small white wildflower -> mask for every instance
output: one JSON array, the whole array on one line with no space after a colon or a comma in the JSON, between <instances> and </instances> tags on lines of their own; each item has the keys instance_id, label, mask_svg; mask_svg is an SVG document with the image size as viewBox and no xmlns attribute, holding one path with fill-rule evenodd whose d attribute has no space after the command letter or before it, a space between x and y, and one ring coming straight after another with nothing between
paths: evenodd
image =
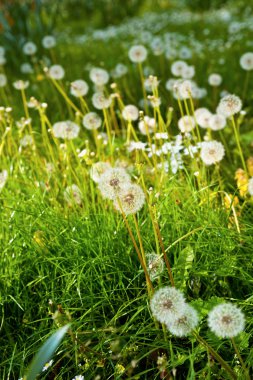
<instances>
[{"instance_id":1,"label":"small white wildflower","mask_svg":"<svg viewBox=\"0 0 253 380\"><path fill-rule=\"evenodd\" d=\"M134 45L136 46L132 46L129 51L128 54L130 60L135 63L140 63L146 60L147 56L147 49L142 45Z\"/></svg>"},{"instance_id":2,"label":"small white wildflower","mask_svg":"<svg viewBox=\"0 0 253 380\"><path fill-rule=\"evenodd\" d=\"M166 324L169 331L174 335L179 337L183 337L189 335L193 329L197 326L199 320L197 311L191 306L187 304L186 303L183 312L181 316L176 318L170 322Z\"/></svg>"},{"instance_id":3,"label":"small white wildflower","mask_svg":"<svg viewBox=\"0 0 253 380\"><path fill-rule=\"evenodd\" d=\"M83 118L82 123L85 128L89 130L94 130L99 128L102 124L102 120L98 114L94 112L88 112Z\"/></svg>"},{"instance_id":4,"label":"small white wildflower","mask_svg":"<svg viewBox=\"0 0 253 380\"><path fill-rule=\"evenodd\" d=\"M152 313L157 320L162 323L168 323L172 322L175 318L179 317L183 314L185 305L185 300L183 295L181 291L180 291L174 287L170 287L166 286L166 287L161 288L155 292L150 302L150 306Z\"/></svg>"},{"instance_id":5,"label":"small white wildflower","mask_svg":"<svg viewBox=\"0 0 253 380\"><path fill-rule=\"evenodd\" d=\"M219 162L224 158L225 152L223 144L217 141L213 140L214 141L203 142L202 145L201 149L200 156L202 160L206 165L210 165L215 164Z\"/></svg>"},{"instance_id":6,"label":"small white wildflower","mask_svg":"<svg viewBox=\"0 0 253 380\"><path fill-rule=\"evenodd\" d=\"M221 99L219 104L217 108L217 112L218 114L222 114L225 117L230 117L235 114L241 111L242 107L242 102L240 98L238 96L228 94L230 95L227 95Z\"/></svg>"},{"instance_id":7,"label":"small white wildflower","mask_svg":"<svg viewBox=\"0 0 253 380\"><path fill-rule=\"evenodd\" d=\"M144 151L146 147L147 144L140 141L130 141L128 148L128 151L131 152L137 150L139 150Z\"/></svg>"},{"instance_id":8,"label":"small white wildflower","mask_svg":"<svg viewBox=\"0 0 253 380\"><path fill-rule=\"evenodd\" d=\"M253 70L253 52L248 52L244 54L243 54L240 59L240 65L244 70L249 71Z\"/></svg>"},{"instance_id":9,"label":"small white wildflower","mask_svg":"<svg viewBox=\"0 0 253 380\"><path fill-rule=\"evenodd\" d=\"M49 68L48 73L49 77L55 80L59 80L63 79L65 75L65 71L61 65L60 65L54 64L56 65L53 65Z\"/></svg>"},{"instance_id":10,"label":"small white wildflower","mask_svg":"<svg viewBox=\"0 0 253 380\"><path fill-rule=\"evenodd\" d=\"M122 168L111 168L107 170L101 175L98 185L99 189L101 193L104 198L113 199L115 199L118 195L121 190L126 184L130 183L130 177L126 170Z\"/></svg>"},{"instance_id":11,"label":"small white wildflower","mask_svg":"<svg viewBox=\"0 0 253 380\"><path fill-rule=\"evenodd\" d=\"M139 115L139 111L137 107L133 105L126 105L122 111L122 115L123 119L127 120L128 121L134 121L138 119Z\"/></svg>"},{"instance_id":12,"label":"small white wildflower","mask_svg":"<svg viewBox=\"0 0 253 380\"><path fill-rule=\"evenodd\" d=\"M73 96L77 97L81 97L86 95L88 93L89 87L87 83L83 80L79 79L80 80L76 80L72 82L71 83L70 88L70 92Z\"/></svg>"},{"instance_id":13,"label":"small white wildflower","mask_svg":"<svg viewBox=\"0 0 253 380\"><path fill-rule=\"evenodd\" d=\"M217 306L212 309L208 316L208 324L211 331L215 333L218 337L227 338L232 338L236 336L244 330L245 323L245 319L244 315L238 307L230 303L224 303Z\"/></svg>"},{"instance_id":14,"label":"small white wildflower","mask_svg":"<svg viewBox=\"0 0 253 380\"><path fill-rule=\"evenodd\" d=\"M140 210L143 206L145 202L145 195L142 189L139 185L130 183L122 186L114 202L114 205L117 210L121 212L123 211L125 215L134 214Z\"/></svg>"}]
</instances>

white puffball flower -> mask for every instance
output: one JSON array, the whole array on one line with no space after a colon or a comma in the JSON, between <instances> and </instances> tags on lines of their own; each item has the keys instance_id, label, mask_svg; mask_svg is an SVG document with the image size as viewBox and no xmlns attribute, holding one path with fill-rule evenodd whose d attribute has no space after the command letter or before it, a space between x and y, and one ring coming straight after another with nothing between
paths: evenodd
<instances>
[{"instance_id":1,"label":"white puffball flower","mask_svg":"<svg viewBox=\"0 0 253 380\"><path fill-rule=\"evenodd\" d=\"M54 135L56 138L60 138L70 140L78 137L80 129L80 127L75 123L69 120L64 121L56 122L53 126L52 131Z\"/></svg>"},{"instance_id":2,"label":"white puffball flower","mask_svg":"<svg viewBox=\"0 0 253 380\"><path fill-rule=\"evenodd\" d=\"M89 75L91 80L95 85L100 86L104 86L107 82L108 84L109 79L109 75L107 71L101 68L92 68Z\"/></svg>"},{"instance_id":3,"label":"white puffball flower","mask_svg":"<svg viewBox=\"0 0 253 380\"><path fill-rule=\"evenodd\" d=\"M209 75L208 80L209 85L216 87L216 86L220 86L222 82L222 78L220 74L214 73L213 73Z\"/></svg>"},{"instance_id":4,"label":"white puffball flower","mask_svg":"<svg viewBox=\"0 0 253 380\"><path fill-rule=\"evenodd\" d=\"M112 98L110 97L107 98L103 93L99 92L98 93L94 93L92 97L92 103L95 108L100 110L104 109L109 108L112 102Z\"/></svg>"},{"instance_id":5,"label":"white puffball flower","mask_svg":"<svg viewBox=\"0 0 253 380\"><path fill-rule=\"evenodd\" d=\"M191 116L186 116L188 115L181 117L178 121L178 126L180 130L182 133L186 133L192 131L195 126L195 121L193 117Z\"/></svg>"},{"instance_id":6,"label":"white puffball flower","mask_svg":"<svg viewBox=\"0 0 253 380\"><path fill-rule=\"evenodd\" d=\"M143 206L145 202L145 196L144 192L140 186L136 184L132 184L131 183L123 185L114 201L114 205L116 209L117 210L124 213L126 215L134 214L138 212Z\"/></svg>"},{"instance_id":7,"label":"white puffball flower","mask_svg":"<svg viewBox=\"0 0 253 380\"><path fill-rule=\"evenodd\" d=\"M154 132L156 128L156 122L154 118L150 118L149 116L144 116L143 120L141 120L138 124L139 129L142 134L145 135L154 133Z\"/></svg>"},{"instance_id":8,"label":"white puffball flower","mask_svg":"<svg viewBox=\"0 0 253 380\"><path fill-rule=\"evenodd\" d=\"M54 36L48 35L46 36L44 36L42 40L42 46L46 49L50 49L56 46L56 40Z\"/></svg>"},{"instance_id":9,"label":"white puffball flower","mask_svg":"<svg viewBox=\"0 0 253 380\"><path fill-rule=\"evenodd\" d=\"M66 201L67 201L69 205L75 204L80 205L82 204L82 193L78 186L76 184L72 184L72 185L67 187L64 192L64 197Z\"/></svg>"},{"instance_id":10,"label":"white puffball flower","mask_svg":"<svg viewBox=\"0 0 253 380\"><path fill-rule=\"evenodd\" d=\"M248 52L244 54L243 54L240 59L240 65L244 70L249 71L253 70L253 52Z\"/></svg>"},{"instance_id":11,"label":"white puffball flower","mask_svg":"<svg viewBox=\"0 0 253 380\"><path fill-rule=\"evenodd\" d=\"M133 105L126 105L122 111L122 116L124 120L130 121L134 121L138 119L139 115L139 111L137 107Z\"/></svg>"},{"instance_id":12,"label":"white puffball flower","mask_svg":"<svg viewBox=\"0 0 253 380\"><path fill-rule=\"evenodd\" d=\"M204 129L209 128L209 122L210 118L212 115L210 111L206 108L203 107L198 109L194 111L196 121L199 126Z\"/></svg>"},{"instance_id":13,"label":"white puffball flower","mask_svg":"<svg viewBox=\"0 0 253 380\"><path fill-rule=\"evenodd\" d=\"M82 123L85 128L89 130L94 130L99 128L102 124L102 120L98 114L94 112L88 112L83 118Z\"/></svg>"},{"instance_id":14,"label":"white puffball flower","mask_svg":"<svg viewBox=\"0 0 253 380\"><path fill-rule=\"evenodd\" d=\"M180 99L188 99L191 97L192 97L194 86L195 88L195 83L189 80L184 80L184 81L177 83L179 84L175 87L174 85L175 91L177 91Z\"/></svg>"},{"instance_id":15,"label":"white puffball flower","mask_svg":"<svg viewBox=\"0 0 253 380\"><path fill-rule=\"evenodd\" d=\"M223 115L219 114L214 114L212 115L211 115L208 121L209 127L211 130L215 131L220 130L225 128L227 121L226 123L226 119Z\"/></svg>"},{"instance_id":16,"label":"white puffball flower","mask_svg":"<svg viewBox=\"0 0 253 380\"><path fill-rule=\"evenodd\" d=\"M65 71L61 65L56 64L54 65L53 65L49 68L48 73L49 77L55 80L59 80L63 79L65 75Z\"/></svg>"},{"instance_id":17,"label":"white puffball flower","mask_svg":"<svg viewBox=\"0 0 253 380\"><path fill-rule=\"evenodd\" d=\"M127 74L128 70L128 67L125 65L121 63L118 63L115 67L113 71L112 69L112 76L115 78L120 78L126 74Z\"/></svg>"},{"instance_id":18,"label":"white puffball flower","mask_svg":"<svg viewBox=\"0 0 253 380\"><path fill-rule=\"evenodd\" d=\"M90 176L94 182L98 183L99 182L101 177L105 172L106 171L111 168L111 166L108 162L104 162L100 161L93 164L90 170Z\"/></svg>"},{"instance_id":19,"label":"white puffball flower","mask_svg":"<svg viewBox=\"0 0 253 380\"><path fill-rule=\"evenodd\" d=\"M253 177L249 179L248 184L248 192L252 197L253 195Z\"/></svg>"},{"instance_id":20,"label":"white puffball flower","mask_svg":"<svg viewBox=\"0 0 253 380\"><path fill-rule=\"evenodd\" d=\"M208 316L208 323L209 327L213 333L219 337L226 338L232 338L236 336L244 330L245 324L245 319L244 315L240 309L236 306L230 303L224 303L217 306L212 309Z\"/></svg>"},{"instance_id":21,"label":"white puffball flower","mask_svg":"<svg viewBox=\"0 0 253 380\"><path fill-rule=\"evenodd\" d=\"M26 89L29 85L29 81L18 80L14 82L13 83L14 88L18 90L22 90Z\"/></svg>"},{"instance_id":22,"label":"white puffball flower","mask_svg":"<svg viewBox=\"0 0 253 380\"><path fill-rule=\"evenodd\" d=\"M224 158L225 152L223 144L217 141L213 140L213 141L202 142L201 149L200 156L204 164L209 165L215 164L219 162Z\"/></svg>"},{"instance_id":23,"label":"white puffball flower","mask_svg":"<svg viewBox=\"0 0 253 380\"><path fill-rule=\"evenodd\" d=\"M165 86L168 91L172 91L173 90L175 85L177 81L176 79L171 78L170 80L169 78L166 82Z\"/></svg>"},{"instance_id":24,"label":"white puffball flower","mask_svg":"<svg viewBox=\"0 0 253 380\"><path fill-rule=\"evenodd\" d=\"M0 191L2 190L5 185L6 182L8 178L8 174L7 170L2 170L4 171L0 172Z\"/></svg>"},{"instance_id":25,"label":"white puffball flower","mask_svg":"<svg viewBox=\"0 0 253 380\"><path fill-rule=\"evenodd\" d=\"M86 81L79 79L72 82L71 81L70 88L70 92L73 96L77 97L81 97L86 95L88 93L89 87Z\"/></svg>"},{"instance_id":26,"label":"white puffball flower","mask_svg":"<svg viewBox=\"0 0 253 380\"><path fill-rule=\"evenodd\" d=\"M183 314L185 306L185 300L183 295L181 291L173 287L166 286L161 288L155 292L150 302L150 307L153 315L159 322L164 323L168 323L172 322L175 318L179 317Z\"/></svg>"},{"instance_id":27,"label":"white puffball flower","mask_svg":"<svg viewBox=\"0 0 253 380\"><path fill-rule=\"evenodd\" d=\"M23 63L22 65L21 63L20 71L24 74L32 74L34 71L32 65L29 63Z\"/></svg>"},{"instance_id":28,"label":"white puffball flower","mask_svg":"<svg viewBox=\"0 0 253 380\"><path fill-rule=\"evenodd\" d=\"M103 197L106 198L113 200L119 195L119 193L123 187L130 183L130 177L126 170L122 168L111 168L107 170L101 175L98 185L99 189Z\"/></svg>"},{"instance_id":29,"label":"white puffball flower","mask_svg":"<svg viewBox=\"0 0 253 380\"><path fill-rule=\"evenodd\" d=\"M192 331L194 329L197 327L199 320L198 314L196 310L191 306L187 304L185 304L184 310L181 316L176 318L171 322L166 324L167 327L170 332L174 335L179 337L183 337L189 335Z\"/></svg>"},{"instance_id":30,"label":"white puffball flower","mask_svg":"<svg viewBox=\"0 0 253 380\"><path fill-rule=\"evenodd\" d=\"M23 53L27 55L31 55L35 54L37 50L37 45L36 47L35 43L28 41L30 42L26 42L23 46Z\"/></svg>"},{"instance_id":31,"label":"white puffball flower","mask_svg":"<svg viewBox=\"0 0 253 380\"><path fill-rule=\"evenodd\" d=\"M241 99L238 96L230 94L225 96L220 100L220 101L216 111L217 111L218 114L222 114L225 117L230 117L234 115L235 114L240 112L242 108L242 103Z\"/></svg>"},{"instance_id":32,"label":"white puffball flower","mask_svg":"<svg viewBox=\"0 0 253 380\"><path fill-rule=\"evenodd\" d=\"M134 45L136 46L132 46L129 51L128 54L130 60L135 63L140 63L146 60L147 56L147 49L142 45Z\"/></svg>"},{"instance_id":33,"label":"white puffball flower","mask_svg":"<svg viewBox=\"0 0 253 380\"><path fill-rule=\"evenodd\" d=\"M185 66L182 71L181 75L183 79L189 79L193 78L195 74L195 70L194 66L188 66L188 64L186 68Z\"/></svg>"},{"instance_id":34,"label":"white puffball flower","mask_svg":"<svg viewBox=\"0 0 253 380\"><path fill-rule=\"evenodd\" d=\"M145 89L149 92L153 92L154 90L155 88L156 90L159 84L158 78L155 76L150 75L149 77L145 79L144 83Z\"/></svg>"},{"instance_id":35,"label":"white puffball flower","mask_svg":"<svg viewBox=\"0 0 253 380\"><path fill-rule=\"evenodd\" d=\"M1 73L0 74L0 87L5 87L7 84L7 78L5 74Z\"/></svg>"},{"instance_id":36,"label":"white puffball flower","mask_svg":"<svg viewBox=\"0 0 253 380\"><path fill-rule=\"evenodd\" d=\"M186 70L188 67L187 63L183 61L179 60L177 61L175 61L171 66L171 71L174 76L181 77L184 70Z\"/></svg>"}]
</instances>

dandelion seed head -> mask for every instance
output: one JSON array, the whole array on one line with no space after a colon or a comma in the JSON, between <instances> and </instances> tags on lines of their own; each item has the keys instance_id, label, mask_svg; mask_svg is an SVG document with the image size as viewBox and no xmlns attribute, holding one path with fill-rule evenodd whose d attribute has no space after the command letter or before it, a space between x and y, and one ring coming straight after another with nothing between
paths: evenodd
<instances>
[{"instance_id":1,"label":"dandelion seed head","mask_svg":"<svg viewBox=\"0 0 253 380\"><path fill-rule=\"evenodd\" d=\"M203 142L201 148L200 156L202 160L206 165L210 165L215 164L219 162L224 158L225 152L223 144L217 141L214 140L212 141Z\"/></svg>"},{"instance_id":2,"label":"dandelion seed head","mask_svg":"<svg viewBox=\"0 0 253 380\"><path fill-rule=\"evenodd\" d=\"M177 61L175 61L171 66L171 71L173 75L177 77L181 77L184 70L186 70L188 67L187 63L183 61L179 60Z\"/></svg>"},{"instance_id":3,"label":"dandelion seed head","mask_svg":"<svg viewBox=\"0 0 253 380\"><path fill-rule=\"evenodd\" d=\"M8 178L8 174L7 170L2 170L4 171L0 172L0 191L2 190L5 185L6 182Z\"/></svg>"},{"instance_id":4,"label":"dandelion seed head","mask_svg":"<svg viewBox=\"0 0 253 380\"><path fill-rule=\"evenodd\" d=\"M29 41L30 42L26 42L23 46L23 53L26 55L32 55L36 53L37 49L37 47L33 42Z\"/></svg>"},{"instance_id":5,"label":"dandelion seed head","mask_svg":"<svg viewBox=\"0 0 253 380\"><path fill-rule=\"evenodd\" d=\"M94 112L88 112L83 118L82 123L85 128L89 130L94 130L99 128L102 124L102 120L98 114Z\"/></svg>"},{"instance_id":6,"label":"dandelion seed head","mask_svg":"<svg viewBox=\"0 0 253 380\"><path fill-rule=\"evenodd\" d=\"M215 333L218 337L227 338L232 338L236 336L244 330L245 322L245 318L242 312L237 306L230 303L224 303L217 306L212 309L208 316L208 324L211 331Z\"/></svg>"},{"instance_id":7,"label":"dandelion seed head","mask_svg":"<svg viewBox=\"0 0 253 380\"><path fill-rule=\"evenodd\" d=\"M54 36L48 35L46 36L44 36L42 40L42 46L46 49L50 49L56 46L56 40Z\"/></svg>"},{"instance_id":8,"label":"dandelion seed head","mask_svg":"<svg viewBox=\"0 0 253 380\"><path fill-rule=\"evenodd\" d=\"M95 85L100 86L104 86L107 82L108 84L109 79L109 75L107 71L101 68L95 68L97 67L93 68L92 68L89 75L91 80Z\"/></svg>"},{"instance_id":9,"label":"dandelion seed head","mask_svg":"<svg viewBox=\"0 0 253 380\"><path fill-rule=\"evenodd\" d=\"M75 123L69 120L65 120L67 121L63 121L57 122L53 125L52 130L53 133L56 138L60 138L64 139L71 140L78 137L80 129L80 127Z\"/></svg>"},{"instance_id":10,"label":"dandelion seed head","mask_svg":"<svg viewBox=\"0 0 253 380\"><path fill-rule=\"evenodd\" d=\"M136 46L132 46L129 51L128 54L130 60L135 63L140 63L146 60L147 56L147 49L142 45L134 45Z\"/></svg>"},{"instance_id":11,"label":"dandelion seed head","mask_svg":"<svg viewBox=\"0 0 253 380\"><path fill-rule=\"evenodd\" d=\"M7 83L7 78L5 74L1 73L0 74L0 87L5 87Z\"/></svg>"},{"instance_id":12,"label":"dandelion seed head","mask_svg":"<svg viewBox=\"0 0 253 380\"><path fill-rule=\"evenodd\" d=\"M149 116L144 116L143 120L141 120L138 124L139 129L142 134L145 135L154 133L154 132L156 128L156 122L154 118L150 118Z\"/></svg>"},{"instance_id":13,"label":"dandelion seed head","mask_svg":"<svg viewBox=\"0 0 253 380\"><path fill-rule=\"evenodd\" d=\"M200 108L196 110L194 114L195 114L196 121L199 126L205 129L209 127L209 120L212 114L211 113L207 108Z\"/></svg>"},{"instance_id":14,"label":"dandelion seed head","mask_svg":"<svg viewBox=\"0 0 253 380\"><path fill-rule=\"evenodd\" d=\"M248 52L244 54L243 54L240 59L240 65L244 70L249 71L253 70L253 52Z\"/></svg>"},{"instance_id":15,"label":"dandelion seed head","mask_svg":"<svg viewBox=\"0 0 253 380\"><path fill-rule=\"evenodd\" d=\"M14 88L18 90L22 90L26 89L29 85L29 81L18 80L14 82L13 83Z\"/></svg>"},{"instance_id":16,"label":"dandelion seed head","mask_svg":"<svg viewBox=\"0 0 253 380\"><path fill-rule=\"evenodd\" d=\"M70 92L73 96L77 97L81 97L86 95L88 93L89 87L87 83L83 80L79 79L72 82L71 83L70 88Z\"/></svg>"},{"instance_id":17,"label":"dandelion seed head","mask_svg":"<svg viewBox=\"0 0 253 380\"><path fill-rule=\"evenodd\" d=\"M138 108L134 105L126 105L122 111L122 115L123 119L127 120L128 121L133 121L137 120L139 116L139 112Z\"/></svg>"},{"instance_id":18,"label":"dandelion seed head","mask_svg":"<svg viewBox=\"0 0 253 380\"><path fill-rule=\"evenodd\" d=\"M241 111L242 107L242 102L240 98L238 96L229 94L225 96L221 99L216 111L217 111L218 114L222 114L225 117L230 117L237 113Z\"/></svg>"},{"instance_id":19,"label":"dandelion seed head","mask_svg":"<svg viewBox=\"0 0 253 380\"><path fill-rule=\"evenodd\" d=\"M99 189L103 197L106 198L114 200L116 198L123 187L130 182L130 177L126 170L122 168L110 168L104 172L101 176L99 181L98 184Z\"/></svg>"},{"instance_id":20,"label":"dandelion seed head","mask_svg":"<svg viewBox=\"0 0 253 380\"><path fill-rule=\"evenodd\" d=\"M74 203L74 204L81 205L82 203L82 193L78 186L76 184L72 184L65 189L64 194L64 198L70 206L71 205Z\"/></svg>"},{"instance_id":21,"label":"dandelion seed head","mask_svg":"<svg viewBox=\"0 0 253 380\"><path fill-rule=\"evenodd\" d=\"M213 73L209 75L208 80L209 85L215 87L220 86L222 82L222 78L220 74L214 73Z\"/></svg>"},{"instance_id":22,"label":"dandelion seed head","mask_svg":"<svg viewBox=\"0 0 253 380\"><path fill-rule=\"evenodd\" d=\"M111 168L111 166L108 162L104 162L100 161L93 164L90 171L90 175L93 181L97 183L99 182L102 175L103 174L109 169Z\"/></svg>"},{"instance_id":23,"label":"dandelion seed head","mask_svg":"<svg viewBox=\"0 0 253 380\"><path fill-rule=\"evenodd\" d=\"M95 108L100 110L109 108L111 104L112 100L111 97L109 97L107 98L103 93L99 92L95 93L94 93L92 97L92 103Z\"/></svg>"},{"instance_id":24,"label":"dandelion seed head","mask_svg":"<svg viewBox=\"0 0 253 380\"><path fill-rule=\"evenodd\" d=\"M123 211L125 215L135 214L137 212L142 208L145 202L145 195L142 189L139 185L135 184L130 184L130 183L123 186L122 187L119 192L114 202L114 205L117 210L122 212Z\"/></svg>"},{"instance_id":25,"label":"dandelion seed head","mask_svg":"<svg viewBox=\"0 0 253 380\"><path fill-rule=\"evenodd\" d=\"M152 313L157 320L162 323L168 323L172 322L175 318L179 317L183 314L185 305L185 300L183 294L179 290L174 287L163 287L156 291L151 299L150 306Z\"/></svg>"},{"instance_id":26,"label":"dandelion seed head","mask_svg":"<svg viewBox=\"0 0 253 380\"><path fill-rule=\"evenodd\" d=\"M215 115L211 115L208 121L209 127L211 130L215 131L220 130L225 128L226 124L226 118L223 116L219 114L213 114Z\"/></svg>"},{"instance_id":27,"label":"dandelion seed head","mask_svg":"<svg viewBox=\"0 0 253 380\"><path fill-rule=\"evenodd\" d=\"M191 116L182 116L178 121L178 126L180 130L182 133L186 133L192 131L194 129L195 125L195 121L193 117Z\"/></svg>"},{"instance_id":28,"label":"dandelion seed head","mask_svg":"<svg viewBox=\"0 0 253 380\"><path fill-rule=\"evenodd\" d=\"M49 77L55 80L59 80L63 79L65 75L65 71L61 65L58 65L56 64L49 67L48 72Z\"/></svg>"},{"instance_id":29,"label":"dandelion seed head","mask_svg":"<svg viewBox=\"0 0 253 380\"><path fill-rule=\"evenodd\" d=\"M170 322L166 324L169 331L174 335L179 337L183 337L189 335L193 329L197 326L199 320L197 311L191 306L187 304L185 304L184 309L181 316L177 317L173 320Z\"/></svg>"}]
</instances>

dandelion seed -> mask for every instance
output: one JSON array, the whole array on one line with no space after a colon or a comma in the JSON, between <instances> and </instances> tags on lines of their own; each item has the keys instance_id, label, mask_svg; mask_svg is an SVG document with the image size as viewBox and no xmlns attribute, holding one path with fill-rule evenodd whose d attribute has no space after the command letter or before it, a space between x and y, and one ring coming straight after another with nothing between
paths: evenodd
<instances>
[{"instance_id":1,"label":"dandelion seed","mask_svg":"<svg viewBox=\"0 0 253 380\"><path fill-rule=\"evenodd\" d=\"M0 172L0 191L2 190L5 185L6 182L8 178L8 174L7 170L2 170L4 171Z\"/></svg>"},{"instance_id":2,"label":"dandelion seed","mask_svg":"<svg viewBox=\"0 0 253 380\"><path fill-rule=\"evenodd\" d=\"M236 336L244 330L245 323L245 319L244 315L238 307L230 303L224 303L217 306L212 309L208 316L208 324L211 331L215 333L218 337L227 338L232 338Z\"/></svg>"},{"instance_id":3,"label":"dandelion seed","mask_svg":"<svg viewBox=\"0 0 253 380\"><path fill-rule=\"evenodd\" d=\"M89 87L87 83L83 80L79 79L80 80L76 80L71 83L70 92L72 95L76 97L80 97L84 96L88 93Z\"/></svg>"},{"instance_id":4,"label":"dandelion seed","mask_svg":"<svg viewBox=\"0 0 253 380\"><path fill-rule=\"evenodd\" d=\"M146 60L147 56L147 49L142 45L134 45L136 46L132 46L129 51L128 54L130 60L135 63L140 63Z\"/></svg>"},{"instance_id":5,"label":"dandelion seed","mask_svg":"<svg viewBox=\"0 0 253 380\"><path fill-rule=\"evenodd\" d=\"M230 95L227 95L221 99L219 104L217 108L217 112L218 114L222 114L225 117L230 117L237 113L241 111L242 107L242 102L240 98L238 96L228 94Z\"/></svg>"},{"instance_id":6,"label":"dandelion seed","mask_svg":"<svg viewBox=\"0 0 253 380\"><path fill-rule=\"evenodd\" d=\"M123 119L127 120L128 121L134 121L138 119L139 115L139 111L137 107L133 105L126 105L122 111L122 115Z\"/></svg>"},{"instance_id":7,"label":"dandelion seed","mask_svg":"<svg viewBox=\"0 0 253 380\"><path fill-rule=\"evenodd\" d=\"M48 361L50 362L45 363L44 368L43 366L42 372L47 371L45 370L49 370L47 369L52 366L53 362L53 360Z\"/></svg>"},{"instance_id":8,"label":"dandelion seed","mask_svg":"<svg viewBox=\"0 0 253 380\"><path fill-rule=\"evenodd\" d=\"M248 52L244 54L243 54L240 59L240 65L244 70L249 71L253 70L253 54L252 52Z\"/></svg>"},{"instance_id":9,"label":"dandelion seed","mask_svg":"<svg viewBox=\"0 0 253 380\"><path fill-rule=\"evenodd\" d=\"M183 337L189 335L193 329L195 329L197 325L199 320L197 311L191 306L187 304L185 304L184 309L181 316L176 318L170 322L166 324L169 331L174 335L179 337Z\"/></svg>"},{"instance_id":10,"label":"dandelion seed","mask_svg":"<svg viewBox=\"0 0 253 380\"><path fill-rule=\"evenodd\" d=\"M182 292L177 289L173 287L164 287L156 291L153 296L151 300L150 305L152 313L157 320L162 323L169 323L178 318L183 314L185 306L185 300Z\"/></svg>"},{"instance_id":11,"label":"dandelion seed","mask_svg":"<svg viewBox=\"0 0 253 380\"><path fill-rule=\"evenodd\" d=\"M54 36L48 35L46 36L44 36L42 40L42 46L46 49L50 49L56 46L56 40Z\"/></svg>"},{"instance_id":12,"label":"dandelion seed","mask_svg":"<svg viewBox=\"0 0 253 380\"><path fill-rule=\"evenodd\" d=\"M100 181L102 174L103 174L109 169L111 169L111 165L109 163L105 162L98 162L93 164L90 171L90 175L93 181L97 183Z\"/></svg>"},{"instance_id":13,"label":"dandelion seed","mask_svg":"<svg viewBox=\"0 0 253 380\"><path fill-rule=\"evenodd\" d=\"M68 120L66 121L57 122L53 125L52 130L53 133L56 138L60 138L70 140L78 137L80 129L80 127L75 123L71 121Z\"/></svg>"},{"instance_id":14,"label":"dandelion seed","mask_svg":"<svg viewBox=\"0 0 253 380\"><path fill-rule=\"evenodd\" d=\"M28 41L30 42L26 42L23 47L23 53L27 55L31 55L35 54L37 50L37 46L32 42Z\"/></svg>"},{"instance_id":15,"label":"dandelion seed","mask_svg":"<svg viewBox=\"0 0 253 380\"><path fill-rule=\"evenodd\" d=\"M160 277L164 270L164 259L155 253L148 253L150 254L146 254L147 269L149 273L150 278L152 281Z\"/></svg>"},{"instance_id":16,"label":"dandelion seed","mask_svg":"<svg viewBox=\"0 0 253 380\"><path fill-rule=\"evenodd\" d=\"M180 130L182 133L186 133L192 131L194 129L195 125L195 121L193 117L191 116L182 116L179 120L178 122L178 126Z\"/></svg>"},{"instance_id":17,"label":"dandelion seed","mask_svg":"<svg viewBox=\"0 0 253 380\"><path fill-rule=\"evenodd\" d=\"M209 85L213 86L214 87L220 86L222 82L222 78L221 75L217 74L218 73L214 73L209 75L208 80Z\"/></svg>"},{"instance_id":18,"label":"dandelion seed","mask_svg":"<svg viewBox=\"0 0 253 380\"><path fill-rule=\"evenodd\" d=\"M64 193L64 197L70 206L71 205L74 203L78 205L81 205L82 203L82 193L78 186L76 184L72 184L72 185L67 187Z\"/></svg>"},{"instance_id":19,"label":"dandelion seed","mask_svg":"<svg viewBox=\"0 0 253 380\"><path fill-rule=\"evenodd\" d=\"M61 65L60 65L54 64L56 65L53 65L49 68L48 73L49 77L55 80L59 80L63 79L65 75L65 71Z\"/></svg>"},{"instance_id":20,"label":"dandelion seed","mask_svg":"<svg viewBox=\"0 0 253 380\"><path fill-rule=\"evenodd\" d=\"M137 212L142 208L145 202L145 195L142 189L139 185L135 184L125 184L127 185L123 185L119 192L118 192L116 200L114 201L114 205L117 210L122 212L123 211L125 215L135 214Z\"/></svg>"},{"instance_id":21,"label":"dandelion seed","mask_svg":"<svg viewBox=\"0 0 253 380\"><path fill-rule=\"evenodd\" d=\"M98 114L94 112L88 112L83 118L82 123L85 128L89 130L94 130L99 128L102 124L102 120Z\"/></svg>"},{"instance_id":22,"label":"dandelion seed","mask_svg":"<svg viewBox=\"0 0 253 380\"><path fill-rule=\"evenodd\" d=\"M130 183L130 177L126 170L122 168L111 168L107 170L101 175L98 185L99 189L101 193L104 198L112 199L112 200L116 198L121 190L126 184Z\"/></svg>"},{"instance_id":23,"label":"dandelion seed","mask_svg":"<svg viewBox=\"0 0 253 380\"><path fill-rule=\"evenodd\" d=\"M107 71L101 68L92 68L90 72L90 78L94 84L95 84L98 86L104 86L107 82L108 84L109 79L109 75Z\"/></svg>"},{"instance_id":24,"label":"dandelion seed","mask_svg":"<svg viewBox=\"0 0 253 380\"><path fill-rule=\"evenodd\" d=\"M201 146L202 146L201 149L200 156L202 160L206 165L210 165L215 164L219 162L224 158L225 152L223 144L217 141L213 140L214 141L203 142Z\"/></svg>"}]
</instances>

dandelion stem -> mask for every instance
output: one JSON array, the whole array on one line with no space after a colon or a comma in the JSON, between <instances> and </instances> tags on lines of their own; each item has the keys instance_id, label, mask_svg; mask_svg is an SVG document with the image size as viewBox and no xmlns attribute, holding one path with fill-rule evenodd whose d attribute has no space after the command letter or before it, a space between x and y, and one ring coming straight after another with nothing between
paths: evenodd
<instances>
[{"instance_id":1,"label":"dandelion stem","mask_svg":"<svg viewBox=\"0 0 253 380\"><path fill-rule=\"evenodd\" d=\"M220 364L227 372L229 375L230 373L231 378L236 380L237 378L237 376L230 366L224 360L207 342L207 341L200 336L197 332L193 332L193 334L198 341L207 348L207 349L211 354Z\"/></svg>"},{"instance_id":2,"label":"dandelion stem","mask_svg":"<svg viewBox=\"0 0 253 380\"><path fill-rule=\"evenodd\" d=\"M231 338L231 341L239 360L245 373L246 379L249 380L250 380L250 378L248 370L246 367L244 362L241 356L237 346L235 342L234 338Z\"/></svg>"},{"instance_id":3,"label":"dandelion stem","mask_svg":"<svg viewBox=\"0 0 253 380\"><path fill-rule=\"evenodd\" d=\"M236 141L240 156L243 167L244 170L247 175L247 169L244 158L240 143L240 141L238 129L235 122L234 116L232 115L231 119L234 131Z\"/></svg>"}]
</instances>

